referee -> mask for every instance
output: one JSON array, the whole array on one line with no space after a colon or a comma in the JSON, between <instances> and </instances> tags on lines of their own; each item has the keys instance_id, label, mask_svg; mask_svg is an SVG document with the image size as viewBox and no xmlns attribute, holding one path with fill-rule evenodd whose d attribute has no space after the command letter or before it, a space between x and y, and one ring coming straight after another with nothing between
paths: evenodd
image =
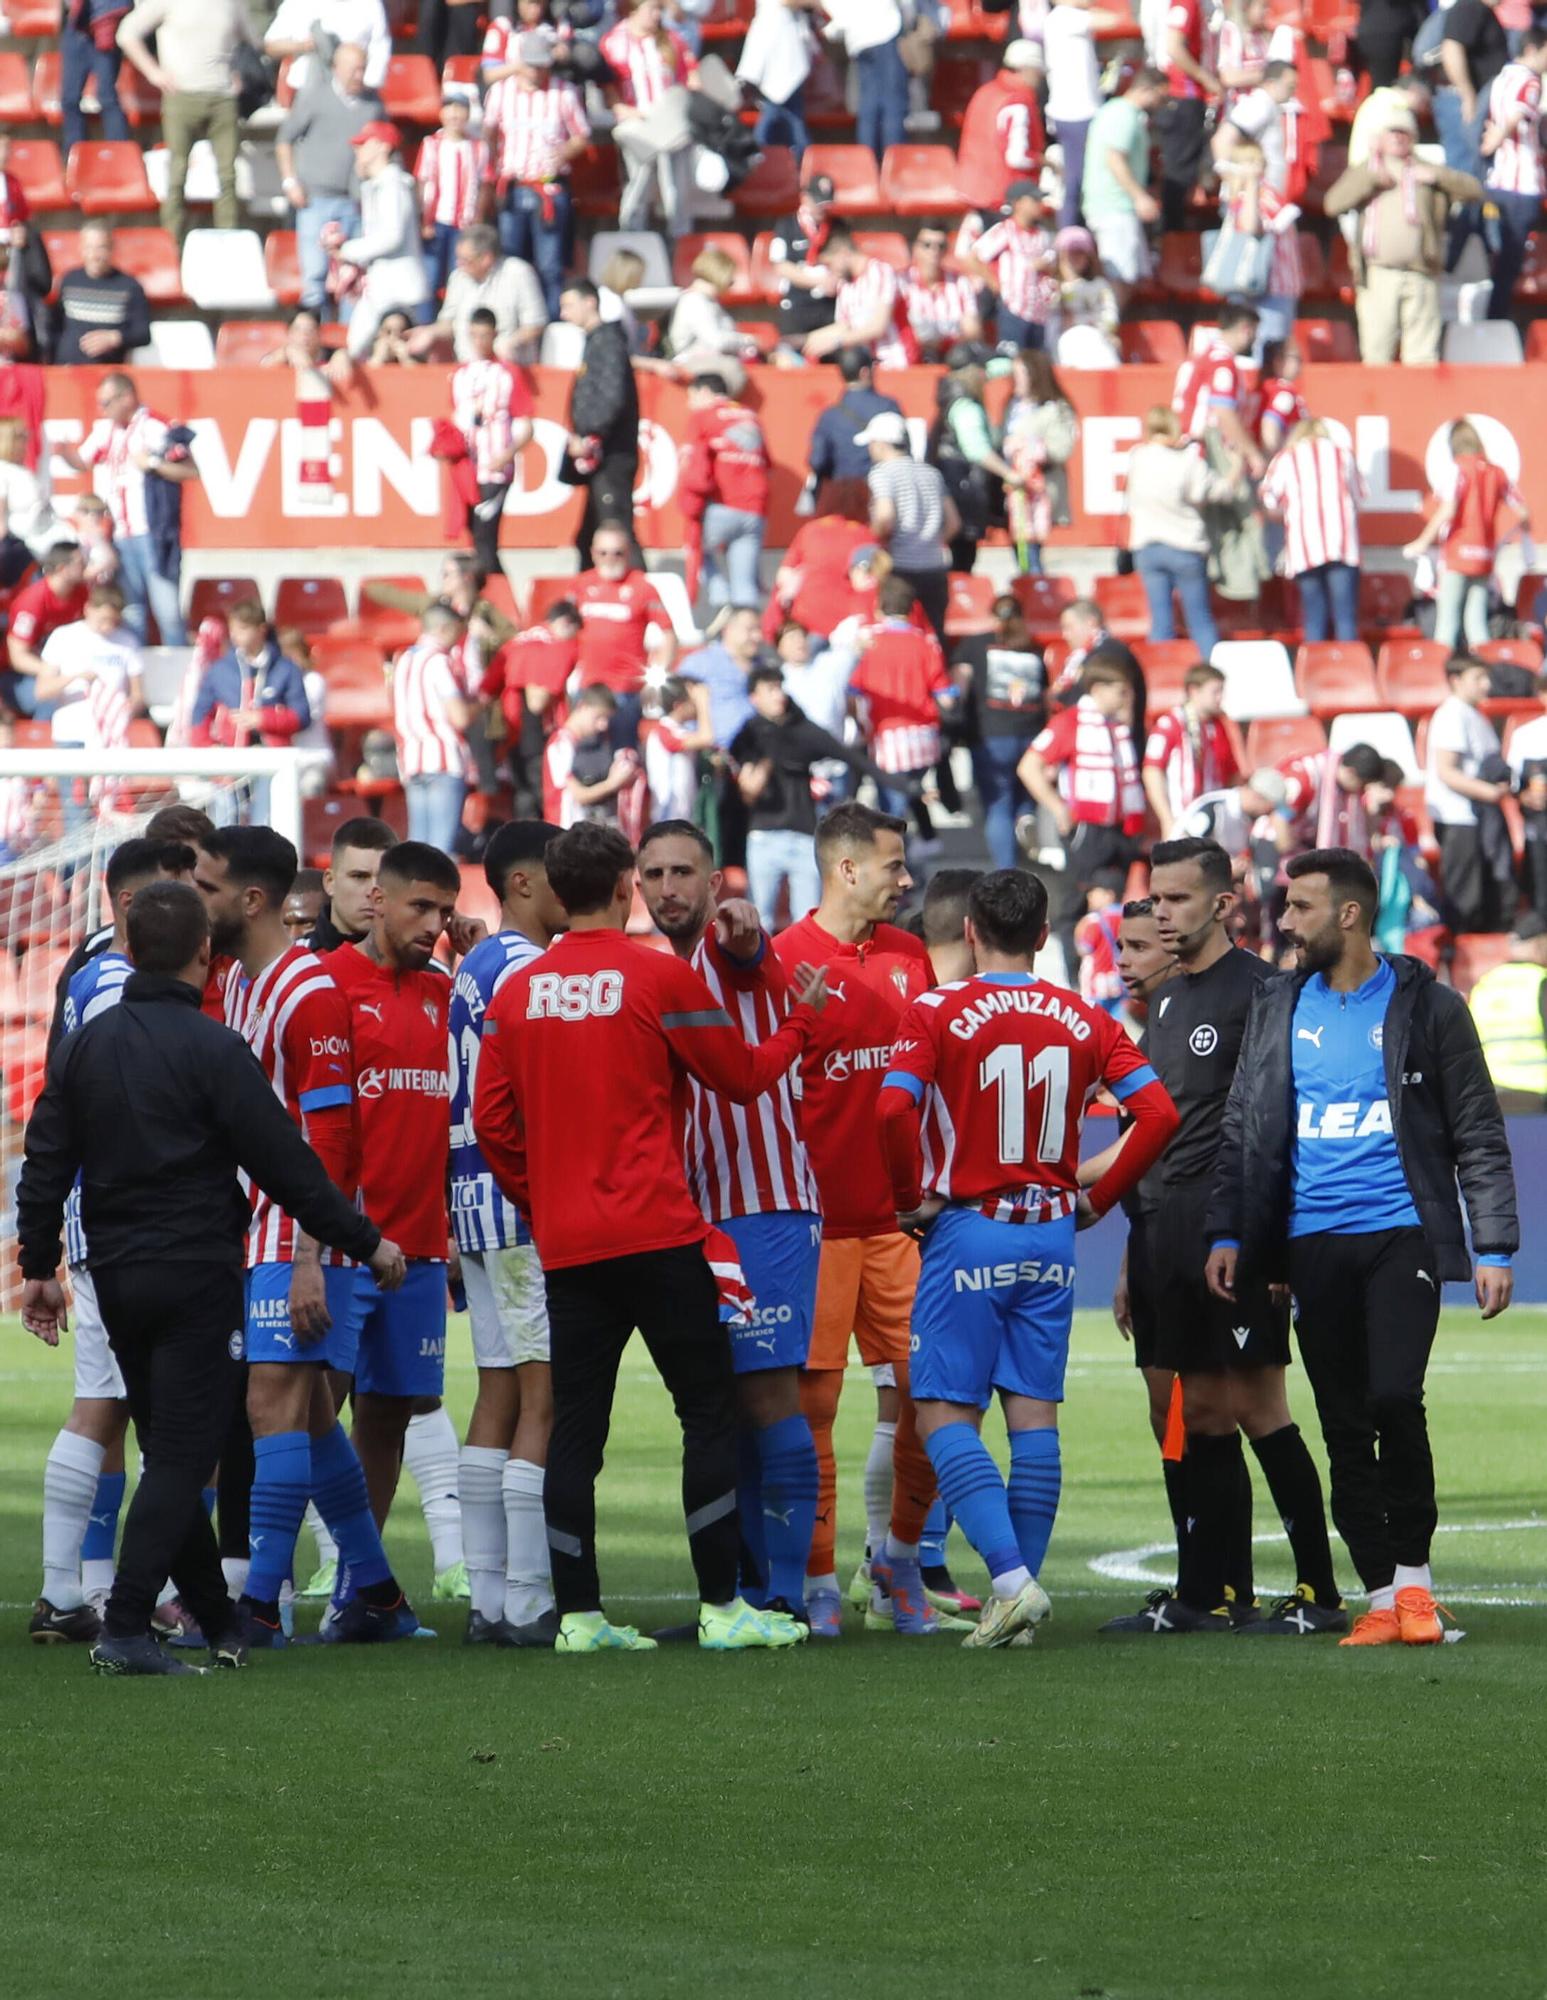
<instances>
[{"instance_id":1,"label":"referee","mask_svg":"<svg viewBox=\"0 0 1547 2000\"><path fill-rule=\"evenodd\" d=\"M1260 988L1225 1116L1209 1214L1208 1282L1220 1300L1231 1305L1251 1283L1287 1278L1296 1299L1300 1349L1317 1401L1330 1467L1333 1516L1370 1598L1344 1645L1432 1644L1444 1637L1428 1562L1438 1509L1422 1389L1445 1283L1472 1275L1456 1192L1459 1180L1476 1255L1475 1296L1485 1321L1508 1307L1519 1235L1512 1167L1504 1123L1466 1003L1411 956L1381 957L1371 947L1379 890L1368 863L1347 849L1323 849L1290 860L1283 934L1298 951L1298 967Z\"/></svg>"},{"instance_id":2,"label":"referee","mask_svg":"<svg viewBox=\"0 0 1547 2000\"><path fill-rule=\"evenodd\" d=\"M50 1060L47 1083L29 1123L17 1204L24 1326L52 1346L65 1322L64 1293L56 1277L64 1202L79 1169L91 1271L107 1336L121 1368L145 1466L125 1521L117 1575L91 1665L107 1674L170 1674L193 1671L162 1652L150 1632L150 1611L169 1572L208 1640L214 1666L242 1666L246 1660L200 1491L227 1435L242 1353L244 1241L250 1205L236 1178L241 1169L316 1238L367 1262L382 1286L400 1283L404 1267L399 1250L335 1188L240 1038L200 1012L210 955L209 924L201 897L186 884L157 881L140 890L127 914L128 951L135 966L118 1005L67 1037Z\"/></svg>"},{"instance_id":3,"label":"referee","mask_svg":"<svg viewBox=\"0 0 1547 2000\"><path fill-rule=\"evenodd\" d=\"M1347 1627L1333 1572L1319 1475L1287 1405L1285 1377L1289 1356L1287 1314L1261 1277L1230 1303L1212 1294L1204 1280L1209 1196L1225 1109L1254 997L1271 972L1261 959L1232 945L1226 925L1235 903L1230 858L1216 842L1189 838L1156 844L1152 854L1151 894L1161 943L1176 957L1180 976L1160 990L1146 1026L1149 1060L1180 1110L1182 1125L1161 1163L1160 1197L1148 1233L1156 1319L1152 1364L1176 1371L1182 1386L1185 1445L1181 1471L1188 1531L1176 1594L1154 1596L1144 1610L1102 1629L1156 1636L1241 1630L1287 1636ZM1250 1440L1293 1548L1298 1589L1266 1619L1256 1619L1250 1590L1242 1587L1250 1542L1251 1484L1240 1441L1243 1430Z\"/></svg>"}]
</instances>

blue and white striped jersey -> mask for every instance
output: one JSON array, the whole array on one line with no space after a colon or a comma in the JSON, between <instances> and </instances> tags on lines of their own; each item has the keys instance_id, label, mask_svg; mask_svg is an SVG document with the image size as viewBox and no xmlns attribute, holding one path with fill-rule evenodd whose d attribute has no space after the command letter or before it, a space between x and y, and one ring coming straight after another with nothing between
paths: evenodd
<instances>
[{"instance_id":1,"label":"blue and white striped jersey","mask_svg":"<svg viewBox=\"0 0 1547 2000\"><path fill-rule=\"evenodd\" d=\"M118 1003L133 967L127 956L110 948L84 963L71 979L65 999L63 1025L66 1036ZM73 1268L87 1263L87 1249L81 1215L81 1185L79 1175L66 1200L64 1220L65 1261Z\"/></svg>"},{"instance_id":2,"label":"blue and white striped jersey","mask_svg":"<svg viewBox=\"0 0 1547 2000\"><path fill-rule=\"evenodd\" d=\"M542 949L517 931L506 929L480 942L456 970L449 1019L451 1098L450 1206L453 1231L459 1250L476 1253L528 1244L531 1236L514 1205L499 1190L477 1144L473 1129L472 1111L483 1020L490 1002L506 978L542 955Z\"/></svg>"}]
</instances>

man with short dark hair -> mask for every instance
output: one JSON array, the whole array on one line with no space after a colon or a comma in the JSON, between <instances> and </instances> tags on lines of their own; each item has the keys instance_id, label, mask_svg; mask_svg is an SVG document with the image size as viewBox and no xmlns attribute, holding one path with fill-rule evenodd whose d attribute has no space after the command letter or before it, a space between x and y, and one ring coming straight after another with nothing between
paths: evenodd
<instances>
[{"instance_id":1,"label":"man with short dark hair","mask_svg":"<svg viewBox=\"0 0 1547 2000\"><path fill-rule=\"evenodd\" d=\"M308 941L321 918L326 902L323 871L315 868L299 868L290 892L286 897L281 914L284 927L292 940L299 943Z\"/></svg>"},{"instance_id":2,"label":"man with short dark hair","mask_svg":"<svg viewBox=\"0 0 1547 2000\"><path fill-rule=\"evenodd\" d=\"M838 400L820 412L808 446L809 487L814 489L813 514L844 513L864 521L868 511L868 479L871 463L868 448L857 442L873 418L880 415L902 416L901 406L892 397L881 394L874 388L874 361L867 348L845 344L833 357L845 386Z\"/></svg>"},{"instance_id":3,"label":"man with short dark hair","mask_svg":"<svg viewBox=\"0 0 1547 2000\"><path fill-rule=\"evenodd\" d=\"M984 870L963 868L944 868L936 870L927 884L921 908L920 934L928 952L936 984L942 986L971 976L976 966L966 931L967 904L971 889Z\"/></svg>"},{"instance_id":4,"label":"man with short dark hair","mask_svg":"<svg viewBox=\"0 0 1547 2000\"><path fill-rule=\"evenodd\" d=\"M1297 968L1258 986L1218 1139L1207 1218L1209 1287L1231 1314L1247 1286L1286 1282L1294 1292L1301 1355L1316 1395L1329 1460L1333 1516L1370 1599L1345 1645L1434 1644L1445 1636L1428 1561L1438 1510L1422 1388L1446 1282L1472 1278L1481 1317L1491 1321L1512 1301L1511 1257L1520 1242L1508 1135L1463 998L1412 957L1382 958L1371 945L1379 887L1366 861L1346 849L1325 849L1291 860L1283 933L1297 952ZM1462 1228L1458 1182L1470 1229L1475 1272Z\"/></svg>"},{"instance_id":5,"label":"man with short dark hair","mask_svg":"<svg viewBox=\"0 0 1547 2000\"><path fill-rule=\"evenodd\" d=\"M581 360L571 388L565 458L559 475L568 483L586 488L586 501L577 541L580 570L591 568L593 540L604 524L623 527L635 567L644 567L633 525L633 494L638 475L640 414L637 385L626 336L621 323L602 320L597 287L585 278L573 278L565 286L560 303L560 318L583 333Z\"/></svg>"},{"instance_id":6,"label":"man with short dark hair","mask_svg":"<svg viewBox=\"0 0 1547 2000\"><path fill-rule=\"evenodd\" d=\"M1449 695L1429 716L1424 797L1439 846L1443 895L1447 921L1458 931L1496 932L1504 928L1506 883L1512 893L1512 857L1500 805L1511 789L1508 767L1503 764L1498 733L1481 708L1491 689L1487 663L1459 653L1446 664Z\"/></svg>"},{"instance_id":7,"label":"man with short dark hair","mask_svg":"<svg viewBox=\"0 0 1547 2000\"><path fill-rule=\"evenodd\" d=\"M77 542L59 541L46 550L39 565L40 573L17 593L10 607L8 668L0 676L0 697L15 713L41 721L50 719L54 705L39 699L37 677L44 672L43 649L52 634L82 620L88 597L84 552Z\"/></svg>"},{"instance_id":8,"label":"man with short dark hair","mask_svg":"<svg viewBox=\"0 0 1547 2000\"><path fill-rule=\"evenodd\" d=\"M370 928L375 883L381 856L399 841L396 833L384 818L364 816L345 821L334 832L322 883L326 900L307 941L316 952L328 953L342 944L360 942Z\"/></svg>"}]
</instances>

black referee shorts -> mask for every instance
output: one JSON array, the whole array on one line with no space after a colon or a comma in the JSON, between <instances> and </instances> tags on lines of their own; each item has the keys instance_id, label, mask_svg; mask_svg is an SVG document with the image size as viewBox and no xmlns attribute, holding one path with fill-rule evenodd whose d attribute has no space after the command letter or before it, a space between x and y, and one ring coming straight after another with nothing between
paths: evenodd
<instances>
[{"instance_id":1,"label":"black referee shorts","mask_svg":"<svg viewBox=\"0 0 1547 2000\"><path fill-rule=\"evenodd\" d=\"M1206 1286L1204 1270L1210 1248L1206 1224L1211 1185L1207 1177L1163 1188L1159 1206L1149 1223L1154 1299L1158 1326L1151 1363L1186 1375L1289 1365L1290 1355L1288 1309L1274 1304L1265 1285L1239 1287L1235 1302L1217 1299Z\"/></svg>"},{"instance_id":2,"label":"black referee shorts","mask_svg":"<svg viewBox=\"0 0 1547 2000\"><path fill-rule=\"evenodd\" d=\"M1153 1253L1150 1238L1154 1214L1147 1210L1130 1219L1127 1258L1129 1301L1135 1366L1141 1369L1158 1366L1155 1355L1159 1332Z\"/></svg>"}]
</instances>

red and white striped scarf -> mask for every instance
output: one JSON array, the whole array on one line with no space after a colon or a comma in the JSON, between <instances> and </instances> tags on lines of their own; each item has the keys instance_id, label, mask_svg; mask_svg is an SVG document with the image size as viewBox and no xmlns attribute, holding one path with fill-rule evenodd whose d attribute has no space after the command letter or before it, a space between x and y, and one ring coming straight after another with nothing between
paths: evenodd
<instances>
[{"instance_id":1,"label":"red and white striped scarf","mask_svg":"<svg viewBox=\"0 0 1547 2000\"><path fill-rule=\"evenodd\" d=\"M1418 181L1413 165L1409 161L1399 171L1394 186L1401 196L1404 218L1410 226L1417 227L1420 221L1417 194ZM1380 197L1376 195L1365 208L1362 236L1362 248L1366 258L1373 260L1378 250L1378 229L1377 210Z\"/></svg>"},{"instance_id":2,"label":"red and white striped scarf","mask_svg":"<svg viewBox=\"0 0 1547 2000\"><path fill-rule=\"evenodd\" d=\"M297 502L304 508L330 512L334 496L330 424L331 414L331 391L326 377L317 368L306 366L295 370L296 410L300 434Z\"/></svg>"}]
</instances>

